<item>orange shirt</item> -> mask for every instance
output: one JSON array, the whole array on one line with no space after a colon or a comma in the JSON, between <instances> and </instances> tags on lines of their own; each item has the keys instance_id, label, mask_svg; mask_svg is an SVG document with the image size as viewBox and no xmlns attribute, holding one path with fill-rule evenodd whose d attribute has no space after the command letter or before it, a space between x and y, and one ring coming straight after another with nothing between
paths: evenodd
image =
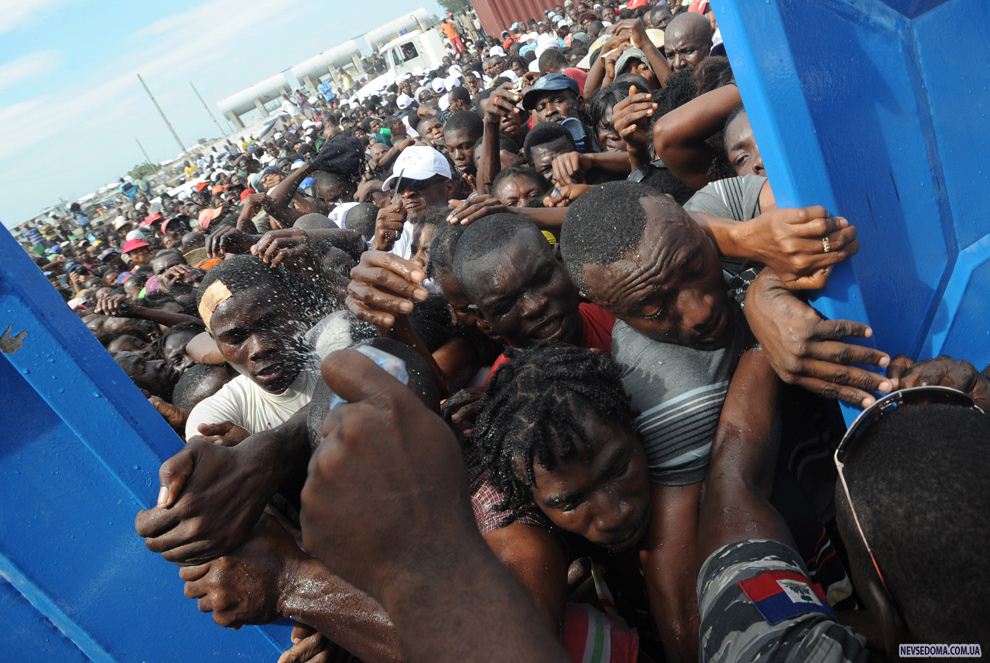
<instances>
[{"instance_id":1,"label":"orange shirt","mask_svg":"<svg viewBox=\"0 0 990 663\"><path fill-rule=\"evenodd\" d=\"M448 39L454 40L458 35L456 28L451 22L445 22L440 24L440 29Z\"/></svg>"}]
</instances>

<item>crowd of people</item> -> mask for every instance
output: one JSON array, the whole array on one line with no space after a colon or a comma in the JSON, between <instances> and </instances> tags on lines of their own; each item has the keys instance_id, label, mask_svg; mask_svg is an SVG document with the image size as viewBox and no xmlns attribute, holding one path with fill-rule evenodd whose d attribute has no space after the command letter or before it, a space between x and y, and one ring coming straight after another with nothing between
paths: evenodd
<instances>
[{"instance_id":1,"label":"crowd of people","mask_svg":"<svg viewBox=\"0 0 990 663\"><path fill-rule=\"evenodd\" d=\"M122 182L119 206L93 221L78 206L30 239L38 263L74 310L187 445L162 466L159 503L137 515L136 528L151 550L178 564L186 595L224 627L294 619L293 644L281 660L744 661L858 661L896 656L898 643L990 643L981 608L990 599L980 556L990 524L987 375L960 358L906 358L856 342L873 334L859 321L824 319L805 299L858 250L855 223L821 207L778 208L709 2L568 0L538 20L521 18L499 34L469 39L445 22L450 53L438 70L403 75L379 95L287 101L293 116L274 132L245 138L186 166L191 192L174 198L143 182ZM837 408L840 400L864 410L848 429Z\"/></svg>"}]
</instances>

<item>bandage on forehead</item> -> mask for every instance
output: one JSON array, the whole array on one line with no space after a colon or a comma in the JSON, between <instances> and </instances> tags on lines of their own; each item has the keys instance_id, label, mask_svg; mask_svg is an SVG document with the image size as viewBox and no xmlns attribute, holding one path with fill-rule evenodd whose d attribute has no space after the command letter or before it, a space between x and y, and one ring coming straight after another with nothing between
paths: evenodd
<instances>
[{"instance_id":1,"label":"bandage on forehead","mask_svg":"<svg viewBox=\"0 0 990 663\"><path fill-rule=\"evenodd\" d=\"M211 329L211 319L216 309L232 295L228 287L220 280L216 280L208 287L200 301L198 311L207 329Z\"/></svg>"}]
</instances>

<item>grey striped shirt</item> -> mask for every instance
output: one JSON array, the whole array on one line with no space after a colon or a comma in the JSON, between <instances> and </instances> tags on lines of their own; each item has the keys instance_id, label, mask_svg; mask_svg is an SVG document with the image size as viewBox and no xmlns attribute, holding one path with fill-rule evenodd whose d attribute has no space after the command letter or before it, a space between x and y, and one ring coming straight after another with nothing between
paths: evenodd
<instances>
[{"instance_id":1,"label":"grey striped shirt","mask_svg":"<svg viewBox=\"0 0 990 663\"><path fill-rule=\"evenodd\" d=\"M623 369L623 384L638 414L635 424L647 454L651 483L663 485L684 485L702 481L706 475L711 446L731 377L745 340L743 333L738 335L728 347L710 351L705 351L674 344L655 341L637 332L621 321L617 321L613 330L612 354Z\"/></svg>"}]
</instances>

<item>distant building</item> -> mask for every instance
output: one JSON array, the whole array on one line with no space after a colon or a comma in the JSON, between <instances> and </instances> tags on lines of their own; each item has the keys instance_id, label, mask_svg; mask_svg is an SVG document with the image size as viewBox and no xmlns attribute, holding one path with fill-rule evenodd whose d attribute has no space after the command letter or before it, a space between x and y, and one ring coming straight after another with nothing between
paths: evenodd
<instances>
[{"instance_id":1,"label":"distant building","mask_svg":"<svg viewBox=\"0 0 990 663\"><path fill-rule=\"evenodd\" d=\"M283 92L291 92L296 87L303 87L311 95L319 95L318 85L327 79L337 95L353 88L356 82L369 75L362 59L363 55L358 43L352 39L293 66L280 73L265 79L218 102L217 106L232 125L239 130L244 129L243 116L257 110L263 118L270 114L268 105L278 101ZM416 28L422 29L430 23L426 9L421 8L367 32L363 37L374 52L382 44L403 33ZM272 105L273 110L277 103Z\"/></svg>"}]
</instances>

